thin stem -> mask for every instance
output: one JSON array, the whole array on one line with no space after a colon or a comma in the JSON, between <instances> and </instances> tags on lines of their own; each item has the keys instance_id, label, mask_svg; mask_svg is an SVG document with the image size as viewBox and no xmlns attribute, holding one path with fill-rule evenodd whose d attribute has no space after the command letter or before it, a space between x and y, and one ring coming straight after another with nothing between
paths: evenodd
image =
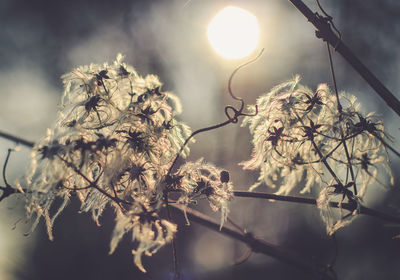
<instances>
[{"instance_id":1,"label":"thin stem","mask_svg":"<svg viewBox=\"0 0 400 280\"><path fill-rule=\"evenodd\" d=\"M324 156L325 159L329 157L334 160L337 160L334 158L329 156L331 156L342 144L341 142L339 143L330 151ZM301 162L303 161L296 162L296 164L303 165L316 163L320 163L321 161L321 159L317 160L316 160L309 162Z\"/></svg>"},{"instance_id":2,"label":"thin stem","mask_svg":"<svg viewBox=\"0 0 400 280\"><path fill-rule=\"evenodd\" d=\"M329 62L332 78L333 83L334 87L334 89L337 101L337 108L339 113L342 113L342 107L341 105L339 96L337 86L336 80L335 73L333 65L333 62L331 53L329 43L326 43L327 47L328 56L329 58Z\"/></svg>"},{"instance_id":3,"label":"thin stem","mask_svg":"<svg viewBox=\"0 0 400 280\"><path fill-rule=\"evenodd\" d=\"M354 54L332 30L328 22L319 15L311 11L308 6L306 6L302 0L289 0L308 20L312 24L317 28L317 37L329 43L353 68L375 91L386 103L388 106L400 116L400 102L377 78Z\"/></svg>"},{"instance_id":4,"label":"thin stem","mask_svg":"<svg viewBox=\"0 0 400 280\"><path fill-rule=\"evenodd\" d=\"M3 132L0 131L0 137L3 138L10 140L18 144L19 144L32 148L34 145L34 143L30 141L23 139L19 137L14 136L7 133Z\"/></svg>"},{"instance_id":5,"label":"thin stem","mask_svg":"<svg viewBox=\"0 0 400 280\"><path fill-rule=\"evenodd\" d=\"M342 121L342 108L338 92L335 74L332 57L329 44L328 42L326 43L328 55L333 84L337 102L337 108L339 115L339 121ZM347 146L342 126L339 123L339 128L341 136L341 141L343 145L345 152L347 161L348 169L349 167L351 177L354 184L353 186L354 194L357 195L357 189L356 182L349 152ZM322 8L317 0L317 2L321 10L326 14L324 10ZM344 183L347 183L347 175L346 178L346 182Z\"/></svg>"},{"instance_id":6,"label":"thin stem","mask_svg":"<svg viewBox=\"0 0 400 280\"><path fill-rule=\"evenodd\" d=\"M3 167L3 180L6 186L7 187L11 187L9 183L8 182L6 175L6 170L11 152L13 151L12 149L8 149L8 151Z\"/></svg>"},{"instance_id":7,"label":"thin stem","mask_svg":"<svg viewBox=\"0 0 400 280\"><path fill-rule=\"evenodd\" d=\"M232 73L229 79L228 84L228 91L232 98L241 102L241 105L239 110L237 111L242 112L244 108L244 102L242 98L240 97L235 96L233 93L231 85L232 85L233 78L238 71L248 65L258 60L261 56L264 51L264 49L262 49L258 55L253 59L237 67Z\"/></svg>"},{"instance_id":8,"label":"thin stem","mask_svg":"<svg viewBox=\"0 0 400 280\"><path fill-rule=\"evenodd\" d=\"M169 169L168 174L170 174L180 155L190 140L196 135L200 133L212 130L225 126L230 123L232 123L232 119L228 119L228 120L219 124L211 126L194 131L191 135L187 138L177 154L174 160Z\"/></svg>"},{"instance_id":9,"label":"thin stem","mask_svg":"<svg viewBox=\"0 0 400 280\"><path fill-rule=\"evenodd\" d=\"M99 179L98 177L96 181L93 182L78 169L74 164L69 162L63 158L61 156L57 155L58 158L64 162L67 166L71 168L86 181L89 183L89 187L90 186L97 190L105 196L114 201L122 208L122 207L120 204L120 203L129 204L127 205L132 204L130 202L123 200L117 197L114 197L104 190L97 186L97 180Z\"/></svg>"},{"instance_id":10,"label":"thin stem","mask_svg":"<svg viewBox=\"0 0 400 280\"><path fill-rule=\"evenodd\" d=\"M287 250L275 245L260 239L251 233L243 233L225 226L220 229L220 224L214 221L208 216L187 207L184 208L176 204L170 206L170 207L182 215L186 212L187 217L192 221L208 228L245 244L251 248L253 252L263 254L274 258L288 264L292 265L305 272L315 277L320 277L317 279L334 279L325 272L325 266L314 262L292 251Z\"/></svg>"},{"instance_id":11,"label":"thin stem","mask_svg":"<svg viewBox=\"0 0 400 280\"><path fill-rule=\"evenodd\" d=\"M247 248L247 249L243 255L241 257L234 261L232 265L235 266L239 265L243 263L249 259L253 252L251 249L252 248Z\"/></svg>"},{"instance_id":12,"label":"thin stem","mask_svg":"<svg viewBox=\"0 0 400 280\"><path fill-rule=\"evenodd\" d=\"M228 222L234 227L238 230L243 233L246 233L246 230L241 227L234 221L228 216L227 219Z\"/></svg>"},{"instance_id":13,"label":"thin stem","mask_svg":"<svg viewBox=\"0 0 400 280\"><path fill-rule=\"evenodd\" d=\"M317 205L317 200L312 198L308 198L292 196L285 196L273 194L256 192L244 191L234 191L233 193L235 197L240 197L255 198L273 200L291 202L305 204L313 205ZM400 224L400 217L392 216L376 210L371 209L367 207L361 205L359 209L359 213L370 216L389 222ZM330 202L330 206L336 208L340 208L353 212L355 209L355 205L351 203L346 203Z\"/></svg>"},{"instance_id":14,"label":"thin stem","mask_svg":"<svg viewBox=\"0 0 400 280\"><path fill-rule=\"evenodd\" d=\"M0 201L1 201L11 195L18 192L18 191L11 186L8 182L6 175L6 170L11 152L13 151L12 149L8 149L8 151L3 167L3 180L6 186L4 187L0 186L0 190L2 190L2 194L0 197Z\"/></svg>"},{"instance_id":15,"label":"thin stem","mask_svg":"<svg viewBox=\"0 0 400 280\"><path fill-rule=\"evenodd\" d=\"M317 204L315 199L309 198L298 197L288 196L283 196L272 194L253 192L239 191L235 191L234 195L238 197L249 197L269 199L292 202L315 205ZM400 218L393 216L362 206L359 208L359 213L375 217L387 221L395 223L400 223ZM0 137L2 137L19 143L28 147L32 147L35 145L28 141L21 138L16 137L9 134L0 132ZM350 211L354 210L354 206L350 204L346 203L342 203L341 207ZM335 202L331 202L330 205L332 207L339 208L339 203ZM0 201L9 196L8 194L5 198L4 192L0 198ZM129 202L118 199L121 203L127 203ZM16 189L12 188L13 192L10 194L16 193ZM8 187L1 187L0 185L0 189L4 190ZM86 178L89 183L90 185L91 181ZM105 195L110 196L106 192ZM115 199L114 197L110 197L111 199ZM14 140L18 138L18 141Z\"/></svg>"},{"instance_id":16,"label":"thin stem","mask_svg":"<svg viewBox=\"0 0 400 280\"><path fill-rule=\"evenodd\" d=\"M253 59L237 67L232 73L229 79L228 84L228 91L230 95L233 99L241 102L240 108L238 110L233 107L229 105L225 107L225 113L228 119L224 122L211 126L194 131L185 141L176 156L169 169L167 174L170 174L180 155L190 140L196 135L200 133L213 130L227 125L231 123L238 123L238 117L243 116L251 116L251 115L243 113L243 111L245 104L242 98L237 96L233 94L232 87L231 85L234 77L237 72L244 67L256 61L263 53L264 49L262 49L258 55ZM230 116L228 112L229 109L233 111L235 115ZM255 105L255 111L256 111L254 115L257 115L258 111L257 105Z\"/></svg>"},{"instance_id":17,"label":"thin stem","mask_svg":"<svg viewBox=\"0 0 400 280\"><path fill-rule=\"evenodd\" d=\"M173 237L172 240L172 250L173 256L174 272L174 276L175 280L178 280L182 277L180 277L180 273L178 259L176 246L175 237ZM167 217L168 221L172 222L171 212L170 211L170 207L168 199L168 192L166 191L164 192L165 206L166 204Z\"/></svg>"},{"instance_id":18,"label":"thin stem","mask_svg":"<svg viewBox=\"0 0 400 280\"><path fill-rule=\"evenodd\" d=\"M330 166L326 159L326 156L324 156L318 146L315 142L313 138L312 137L308 140L310 140L315 150L318 154L320 158L320 160L325 166L329 172L335 180L340 186L343 186L342 182L340 180L336 174ZM305 124L297 112L293 107L292 109L293 111L299 121L302 125L304 128L305 126Z\"/></svg>"},{"instance_id":19,"label":"thin stem","mask_svg":"<svg viewBox=\"0 0 400 280\"><path fill-rule=\"evenodd\" d=\"M399 157L400 157L400 153L397 151L390 145L380 136L376 133L372 132L368 132L370 133L380 141L384 146L390 150L396 155Z\"/></svg>"},{"instance_id":20,"label":"thin stem","mask_svg":"<svg viewBox=\"0 0 400 280\"><path fill-rule=\"evenodd\" d=\"M313 139L311 139L312 144L314 147L314 148L318 154L322 163L323 163L329 172L338 184L341 186L343 185L339 178L338 178L336 174L330 166L325 157L322 153L317 145Z\"/></svg>"}]
</instances>

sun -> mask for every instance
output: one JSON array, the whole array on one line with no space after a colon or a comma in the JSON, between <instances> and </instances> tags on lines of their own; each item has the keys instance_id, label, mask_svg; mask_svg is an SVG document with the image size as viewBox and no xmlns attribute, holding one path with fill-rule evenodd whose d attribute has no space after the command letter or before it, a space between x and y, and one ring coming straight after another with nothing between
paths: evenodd
<instances>
[{"instance_id":1,"label":"sun","mask_svg":"<svg viewBox=\"0 0 400 280\"><path fill-rule=\"evenodd\" d=\"M241 8L229 6L223 9L213 18L209 24L207 32L208 38L209 41L216 52L223 57L229 59L238 59L247 56L255 50L259 40L259 28L258 21L255 15Z\"/></svg>"}]
</instances>

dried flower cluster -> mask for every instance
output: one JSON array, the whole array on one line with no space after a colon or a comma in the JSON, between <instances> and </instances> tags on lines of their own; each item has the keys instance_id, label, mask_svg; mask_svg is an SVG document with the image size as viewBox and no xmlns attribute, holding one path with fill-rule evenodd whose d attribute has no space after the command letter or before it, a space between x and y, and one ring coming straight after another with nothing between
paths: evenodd
<instances>
[{"instance_id":1,"label":"dried flower cluster","mask_svg":"<svg viewBox=\"0 0 400 280\"><path fill-rule=\"evenodd\" d=\"M221 212L221 227L228 215L228 203L233 197L233 189L228 172L203 161L187 162L172 172L177 156L187 157L189 149L185 144L192 137L189 127L175 118L181 111L180 101L174 94L160 90L162 85L156 76L150 74L144 78L138 75L132 67L125 64L120 54L112 65L92 65L80 67L63 76L65 88L61 109L53 129L49 129L46 137L33 148L31 167L26 179L27 214L34 218L32 231L43 216L49 236L53 240L52 229L54 221L67 205L71 197L77 197L81 204L81 212L90 212L97 225L104 210L109 207L115 210L116 222L110 246L110 253L114 252L118 244L125 234L130 233L132 241L137 245L133 251L135 265L145 273L142 263L143 254L150 256L174 238L177 227L172 221L163 217L162 210L168 201L180 204L186 207L201 198L206 199L213 210ZM301 78L297 77L277 86L257 100L257 105L248 107L256 114L239 114L246 116L242 125L248 125L253 136L253 154L251 159L241 163L245 169L260 169L260 177L251 190L264 183L271 187L279 187L277 193L287 195L300 185L304 186L300 192L309 192L314 186L320 186L318 204L329 235L349 223L356 215L367 187L373 183L383 184L378 171L385 170L393 182L386 151L388 140L382 122L371 113L365 116L360 111L355 97L343 93L339 96L332 93L326 84L321 84L315 92L299 84ZM331 202L339 203L340 212L336 214L331 208ZM351 206L350 213L345 213L341 206L344 201ZM23 187L18 183L21 193Z\"/></svg>"},{"instance_id":2,"label":"dried flower cluster","mask_svg":"<svg viewBox=\"0 0 400 280\"><path fill-rule=\"evenodd\" d=\"M355 97L342 93L339 98L342 108L338 110L338 99L330 90L326 84L321 84L315 92L299 84L300 79L297 75L295 78L277 86L257 100L258 110L258 115L254 117L248 117L244 119L243 125L248 125L253 138L252 142L254 146L252 158L245 162L241 163L245 169L260 169L260 175L257 182L251 188L252 190L263 183L273 188L279 187L277 193L288 195L296 186L304 185L300 192L309 192L313 186L320 186L320 194L318 202L322 217L326 224L328 233L331 234L349 222L355 215L360 202L365 193L368 186L375 182L382 184L378 177L378 170L384 169L390 177L393 185L393 178L387 163L388 159L384 143L387 137L382 122L371 113L365 116L359 111L359 106ZM354 205L352 213L335 215L330 206L331 201L339 202L339 206L344 201Z\"/></svg>"},{"instance_id":3,"label":"dried flower cluster","mask_svg":"<svg viewBox=\"0 0 400 280\"><path fill-rule=\"evenodd\" d=\"M112 207L116 213L116 223L111 242L111 254L125 233L131 232L133 241L137 242L137 248L133 251L135 263L141 271L145 271L141 261L142 254L151 255L172 239L177 228L172 222L162 218L160 213L168 193L173 192L180 194L177 202L186 206L200 197L204 197L208 199L212 208L222 212L221 223L225 220L228 212L227 203L232 197L232 185L224 172L201 160L193 163L188 162L175 173L171 173L170 169L178 153L185 158L190 149L182 146L191 133L189 127L175 118L181 111L180 101L175 95L161 90L161 84L156 76L150 74L144 78L138 75L133 68L124 63L120 54L112 65L92 65L80 67L63 76L65 88L61 109L53 129L49 129L46 137L33 149L30 172L27 176L27 211L30 217L35 217L32 230L43 216L51 239L54 219L62 212L71 197L76 196L81 201L81 211L90 213L95 221L99 224L99 218L106 207Z\"/></svg>"}]
</instances>

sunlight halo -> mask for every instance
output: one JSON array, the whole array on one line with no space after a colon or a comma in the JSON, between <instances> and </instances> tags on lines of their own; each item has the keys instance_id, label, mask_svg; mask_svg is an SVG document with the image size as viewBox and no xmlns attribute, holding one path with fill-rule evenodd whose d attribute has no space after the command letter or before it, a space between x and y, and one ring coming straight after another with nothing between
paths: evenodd
<instances>
[{"instance_id":1,"label":"sunlight halo","mask_svg":"<svg viewBox=\"0 0 400 280\"><path fill-rule=\"evenodd\" d=\"M223 9L213 18L209 24L207 32L209 42L217 53L223 57L229 59L237 59L245 57L252 53L258 44L259 38L259 28L258 21L255 15L241 8L229 6Z\"/></svg>"}]
</instances>

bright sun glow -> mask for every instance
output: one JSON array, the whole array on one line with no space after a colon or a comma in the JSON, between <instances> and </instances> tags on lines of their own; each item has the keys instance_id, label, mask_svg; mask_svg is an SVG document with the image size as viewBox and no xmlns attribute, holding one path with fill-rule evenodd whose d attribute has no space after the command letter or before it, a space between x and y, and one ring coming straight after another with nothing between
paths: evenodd
<instances>
[{"instance_id":1,"label":"bright sun glow","mask_svg":"<svg viewBox=\"0 0 400 280\"><path fill-rule=\"evenodd\" d=\"M208 38L212 46L217 53L225 58L232 59L236 59L244 57L248 55L256 48L259 38L259 31L258 22L256 16L245 10L237 7L229 6L219 12L211 21L208 27Z\"/></svg>"}]
</instances>

